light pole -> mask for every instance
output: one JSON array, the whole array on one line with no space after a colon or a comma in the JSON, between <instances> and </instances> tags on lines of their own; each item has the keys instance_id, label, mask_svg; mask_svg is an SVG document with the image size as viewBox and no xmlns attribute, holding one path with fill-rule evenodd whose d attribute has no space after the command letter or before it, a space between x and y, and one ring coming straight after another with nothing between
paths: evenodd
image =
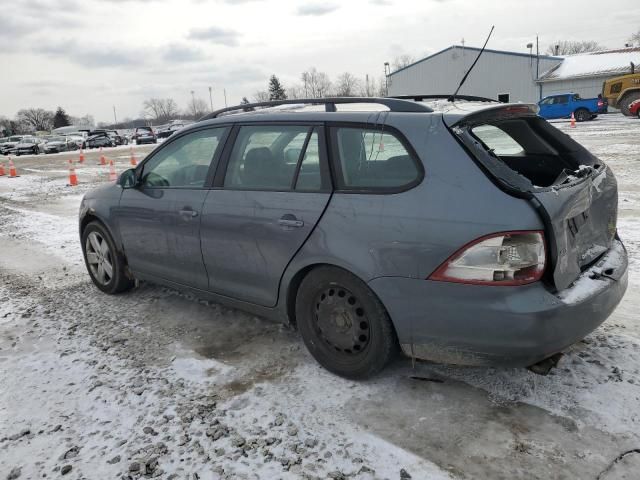
<instances>
[{"instance_id":1,"label":"light pole","mask_svg":"<svg viewBox=\"0 0 640 480\"><path fill-rule=\"evenodd\" d=\"M227 100L226 89L223 88L224 97L225 107L226 109L227 105Z\"/></svg>"},{"instance_id":2,"label":"light pole","mask_svg":"<svg viewBox=\"0 0 640 480\"><path fill-rule=\"evenodd\" d=\"M210 86L209 85L208 90L209 90L210 102L211 111L213 112L213 108L212 95L212 87Z\"/></svg>"},{"instance_id":3,"label":"light pole","mask_svg":"<svg viewBox=\"0 0 640 480\"><path fill-rule=\"evenodd\" d=\"M387 97L389 94L389 89L388 91L389 84L388 84L390 72L390 66L389 62L385 62L384 64L385 82L385 89Z\"/></svg>"},{"instance_id":4,"label":"light pole","mask_svg":"<svg viewBox=\"0 0 640 480\"><path fill-rule=\"evenodd\" d=\"M114 121L114 128L116 128L117 120L116 114L116 110L115 105L113 105Z\"/></svg>"}]
</instances>

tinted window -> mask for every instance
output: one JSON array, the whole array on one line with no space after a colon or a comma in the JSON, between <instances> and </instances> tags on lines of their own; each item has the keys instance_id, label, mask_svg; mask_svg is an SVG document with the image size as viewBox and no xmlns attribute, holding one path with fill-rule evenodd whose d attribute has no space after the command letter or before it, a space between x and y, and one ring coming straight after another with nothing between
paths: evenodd
<instances>
[{"instance_id":1,"label":"tinted window","mask_svg":"<svg viewBox=\"0 0 640 480\"><path fill-rule=\"evenodd\" d=\"M335 134L340 173L338 180L342 187L351 188L397 188L405 186L417 180L420 175L420 171L416 163L400 140L392 133L379 129L345 128L335 128Z\"/></svg>"},{"instance_id":2,"label":"tinted window","mask_svg":"<svg viewBox=\"0 0 640 480\"><path fill-rule=\"evenodd\" d=\"M150 187L184 187L199 188L204 185L210 166L225 130L224 128L216 128L194 132L169 143L159 151L144 165L143 176L143 185Z\"/></svg>"},{"instance_id":3,"label":"tinted window","mask_svg":"<svg viewBox=\"0 0 640 480\"><path fill-rule=\"evenodd\" d=\"M566 95L561 95L563 96L559 96L555 97L555 99L554 103L557 104L564 104L568 103L569 99L570 98Z\"/></svg>"},{"instance_id":4,"label":"tinted window","mask_svg":"<svg viewBox=\"0 0 640 480\"><path fill-rule=\"evenodd\" d=\"M299 126L268 126L245 126L240 128L229 161L225 177L224 186L233 188L246 189L279 190L290 190L292 185L298 161L307 135L311 127Z\"/></svg>"},{"instance_id":5,"label":"tinted window","mask_svg":"<svg viewBox=\"0 0 640 480\"><path fill-rule=\"evenodd\" d=\"M320 165L319 138L317 131L314 131L311 135L300 166L295 188L297 190L305 190L309 191L320 190L322 187L322 181Z\"/></svg>"}]
</instances>

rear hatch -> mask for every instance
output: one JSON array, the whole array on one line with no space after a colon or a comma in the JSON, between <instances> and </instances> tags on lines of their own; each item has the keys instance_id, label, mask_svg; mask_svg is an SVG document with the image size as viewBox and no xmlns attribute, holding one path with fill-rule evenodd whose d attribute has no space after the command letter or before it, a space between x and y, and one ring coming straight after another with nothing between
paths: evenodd
<instances>
[{"instance_id":1,"label":"rear hatch","mask_svg":"<svg viewBox=\"0 0 640 480\"><path fill-rule=\"evenodd\" d=\"M486 108L466 115L445 115L444 119L455 135L489 177L501 188L512 195L529 200L545 222L550 261L548 275L558 291L572 285L579 275L610 249L616 233L617 211L617 183L611 170L601 161L567 135L536 115L538 106L518 104Z\"/></svg>"}]
</instances>

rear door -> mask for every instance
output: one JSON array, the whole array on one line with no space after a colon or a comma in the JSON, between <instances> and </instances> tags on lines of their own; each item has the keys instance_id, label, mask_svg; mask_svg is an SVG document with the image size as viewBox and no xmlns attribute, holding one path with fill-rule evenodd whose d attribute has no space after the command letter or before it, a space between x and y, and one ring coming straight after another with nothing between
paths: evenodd
<instances>
[{"instance_id":1,"label":"rear door","mask_svg":"<svg viewBox=\"0 0 640 480\"><path fill-rule=\"evenodd\" d=\"M557 289L561 290L572 284L581 272L610 248L616 232L617 212L617 184L612 171L603 163L570 137L543 120L534 116L534 110L526 114L526 106L494 108L465 118L454 125L454 130L475 154L476 158L504 189L516 196L528 199L544 219L552 267L552 278Z\"/></svg>"},{"instance_id":2,"label":"rear door","mask_svg":"<svg viewBox=\"0 0 640 480\"><path fill-rule=\"evenodd\" d=\"M201 243L204 261L209 277L209 289L216 293L263 306L274 306L277 301L280 280L287 265L311 233L321 216L331 196L331 185L327 161L323 126L316 124L297 125L285 124L254 124L235 127L229 143L233 145L226 149L212 189L203 204Z\"/></svg>"},{"instance_id":3,"label":"rear door","mask_svg":"<svg viewBox=\"0 0 640 480\"><path fill-rule=\"evenodd\" d=\"M167 142L139 167L142 171L142 181L140 186L123 190L117 217L121 236L129 264L132 270L196 288L207 289L208 279L200 248L200 227L202 207L208 192L206 184L211 181L218 151L223 143L227 128L220 127L194 131Z\"/></svg>"}]
</instances>

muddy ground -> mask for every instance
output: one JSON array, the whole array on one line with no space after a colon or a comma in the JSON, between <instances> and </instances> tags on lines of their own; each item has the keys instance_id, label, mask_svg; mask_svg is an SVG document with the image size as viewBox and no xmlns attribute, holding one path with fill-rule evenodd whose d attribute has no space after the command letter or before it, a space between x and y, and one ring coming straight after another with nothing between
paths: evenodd
<instances>
[{"instance_id":1,"label":"muddy ground","mask_svg":"<svg viewBox=\"0 0 640 480\"><path fill-rule=\"evenodd\" d=\"M640 450L640 189L640 121L610 114L571 130L566 122L555 123L607 162L616 173L620 188L619 231L630 253L630 287L621 305L603 326L566 352L557 369L544 378L522 369L466 368L412 362L401 358L373 381L349 382L326 372L312 360L295 331L216 304L205 302L169 289L144 283L129 293L114 297L101 294L91 283L83 265L77 234L77 212L82 193L109 178L96 152L87 153L85 164L77 166L79 187L66 187L70 154L15 158L19 179L0 178L0 478L162 478L171 479L266 478L403 479L531 478L604 479L638 478ZM129 147L104 150L120 172L129 165ZM136 147L138 161L152 148Z\"/></svg>"}]
</instances>

